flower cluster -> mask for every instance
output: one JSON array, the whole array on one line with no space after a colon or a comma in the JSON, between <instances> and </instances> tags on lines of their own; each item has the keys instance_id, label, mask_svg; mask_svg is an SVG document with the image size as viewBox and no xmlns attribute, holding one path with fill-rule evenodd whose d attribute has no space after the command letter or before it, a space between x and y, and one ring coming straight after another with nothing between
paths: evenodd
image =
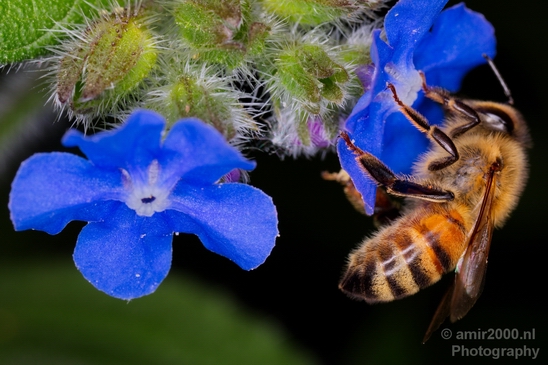
<instances>
[{"instance_id":1,"label":"flower cluster","mask_svg":"<svg viewBox=\"0 0 548 365\"><path fill-rule=\"evenodd\" d=\"M496 45L493 27L483 16L468 9L462 3L441 12L448 0L400 0L387 14L384 21L387 42L382 40L380 30L373 31L373 43L371 49L372 65L361 68L359 74L366 90L347 120L344 128L358 147L378 157L397 173L410 173L414 159L426 149L427 140L400 112L386 83L393 83L401 100L407 105L411 105L435 124L442 120L443 114L441 107L424 98L421 88L422 81L418 71L424 72L429 84L439 86L453 92L458 90L465 74L474 67L484 62L483 53L494 58ZM341 139L337 145L341 165L350 175L358 191L362 194L367 214L372 214L375 201L376 184L360 170L355 161L355 156Z\"/></svg>"},{"instance_id":2,"label":"flower cluster","mask_svg":"<svg viewBox=\"0 0 548 365\"><path fill-rule=\"evenodd\" d=\"M66 147L78 147L88 158L60 152L36 154L21 164L12 185L9 207L15 230L36 229L57 235L71 220L88 222L79 235L74 253L75 264L89 282L111 296L127 300L152 293L167 275L171 265L173 234L180 232L196 234L208 249L228 258L247 271L265 262L278 235L276 210L271 199L261 191L238 181L242 170L253 170L255 163L247 160L233 145L251 138L263 138L262 129L268 126L270 142L294 154L311 155L332 145L341 124L341 110L349 105L358 77L365 91L342 126L357 146L377 156L398 174L410 173L414 159L425 150L428 141L400 112L387 83L393 84L402 102L413 107L435 124L443 119L443 108L424 97L419 70L425 73L428 83L455 92L468 70L484 62L483 55L495 56L494 28L480 15L460 4L442 11L448 0L401 0L385 15L383 36L380 29L370 32L370 23L351 33L372 36L357 44L370 49L370 57L338 58L337 49L352 55L358 48L350 38L346 51L325 32L321 37L304 36L303 28L291 28L276 17L301 19L308 26L350 15L355 5L368 2L349 2L350 7L336 1L263 2L274 15L264 18L254 2L180 1L166 1L179 40L166 41L157 37L155 7L147 3L132 10L119 10L87 25L84 39L74 34L72 44L57 56L55 99L60 107L72 109L73 115L89 113L94 116L116 110L120 98L157 111L137 110L120 127L88 136L71 129L62 140ZM373 214L376 186L361 170L343 140L336 145L343 170L347 171L364 200L366 213ZM257 93L233 89L241 73L245 81L269 92L270 109L259 106L258 114L268 109L273 118L259 125L249 108L258 100ZM152 88L142 92L143 83ZM158 47L160 42L174 47ZM311 12L311 6L323 11ZM137 89L143 99L134 96ZM351 62L360 59L361 66Z\"/></svg>"},{"instance_id":3,"label":"flower cluster","mask_svg":"<svg viewBox=\"0 0 548 365\"><path fill-rule=\"evenodd\" d=\"M354 69L362 60L369 46L368 37L360 37L377 18L372 11L381 7L388 0L361 0L357 1L319 0L268 1L256 0L165 0L159 5L152 1L116 0L56 0L60 8L71 8L82 14L82 19L67 24L67 14L58 9L51 15L47 0L22 0L11 5L15 12L26 13L28 7L37 8L36 13L42 11L55 21L48 27L38 19L23 19L9 33L21 31L21 39L35 33L46 33L48 54L35 62L49 68L50 99L59 114L65 113L71 119L90 127L99 119L113 117L121 122L136 108L154 109L166 117L169 123L188 117L198 118L218 129L231 143L256 139L266 140L269 147L285 155L313 155L334 146L340 124L338 114L352 104L361 91ZM315 137L308 127L311 122L322 129L326 143L314 144ZM37 55L43 55L43 43L40 51L33 51ZM0 60L6 56L0 48ZM43 39L28 39L30 43ZM35 30L34 24L43 25Z\"/></svg>"},{"instance_id":4,"label":"flower cluster","mask_svg":"<svg viewBox=\"0 0 548 365\"><path fill-rule=\"evenodd\" d=\"M271 252L278 232L276 211L271 199L259 190L241 183L218 183L218 180L235 169L252 170L256 164L248 161L213 128L196 119L185 119L174 124L166 136L162 138L165 122L158 114L148 111L136 111L121 128L86 137L76 130L68 131L63 140L65 146L78 146L90 160L68 153L37 153L22 164L13 182L9 205L12 220L16 230L37 229L57 235L72 219L89 222L80 233L74 253L74 261L86 279L99 289L116 298L131 299L152 293L166 276L170 268L172 252L172 235L178 232L195 233L208 249L232 260L247 271L259 266Z\"/></svg>"}]
</instances>

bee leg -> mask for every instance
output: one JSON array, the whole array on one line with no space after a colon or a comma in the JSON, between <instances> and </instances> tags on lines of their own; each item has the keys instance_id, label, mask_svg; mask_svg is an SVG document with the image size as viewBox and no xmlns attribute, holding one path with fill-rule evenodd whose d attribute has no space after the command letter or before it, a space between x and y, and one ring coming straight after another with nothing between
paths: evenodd
<instances>
[{"instance_id":1,"label":"bee leg","mask_svg":"<svg viewBox=\"0 0 548 365\"><path fill-rule=\"evenodd\" d=\"M437 127L430 125L424 116L410 106L404 104L398 97L394 85L389 83L387 87L392 91L394 99L399 106L401 111L414 126L434 141L450 154L450 156L436 160L430 163L428 167L429 171L438 171L456 162L460 157L457 149L451 138Z\"/></svg>"},{"instance_id":2,"label":"bee leg","mask_svg":"<svg viewBox=\"0 0 548 365\"><path fill-rule=\"evenodd\" d=\"M370 153L362 150L353 143L345 132L341 132L341 136L345 141L349 149L357 155L356 160L366 173L369 176L380 185L385 187L388 193L398 196L415 198L435 202L444 202L454 200L454 194L450 191L443 190L430 185L425 185L410 181L409 179L398 178L384 163Z\"/></svg>"},{"instance_id":3,"label":"bee leg","mask_svg":"<svg viewBox=\"0 0 548 365\"><path fill-rule=\"evenodd\" d=\"M422 81L422 88L425 94L425 96L434 101L447 107L452 111L460 114L470 121L465 124L452 129L450 134L452 138L456 138L476 126L480 124L481 120L476 110L465 103L451 96L449 92L441 88L431 87L427 85L424 73L419 71Z\"/></svg>"},{"instance_id":4,"label":"bee leg","mask_svg":"<svg viewBox=\"0 0 548 365\"><path fill-rule=\"evenodd\" d=\"M377 189L376 194L376 198L373 217L375 226L379 227L392 221L399 216L401 205L392 199L390 197L384 189ZM339 172L331 173L324 171L321 175L324 180L335 181L342 185L345 195L355 210L364 215L366 215L364 202L361 193L356 189L350 175L345 170L341 169Z\"/></svg>"},{"instance_id":5,"label":"bee leg","mask_svg":"<svg viewBox=\"0 0 548 365\"><path fill-rule=\"evenodd\" d=\"M357 212L366 215L364 202L362 196L359 192L355 187L349 175L345 170L341 169L338 173L331 173L324 171L321 175L324 180L333 181L337 182L343 186L343 190L348 200Z\"/></svg>"},{"instance_id":6,"label":"bee leg","mask_svg":"<svg viewBox=\"0 0 548 365\"><path fill-rule=\"evenodd\" d=\"M374 225L378 228L384 225L388 224L393 221L400 216L401 204L390 197L388 193L384 189L378 188L376 192L376 199L374 209L374 213L373 217Z\"/></svg>"}]
</instances>

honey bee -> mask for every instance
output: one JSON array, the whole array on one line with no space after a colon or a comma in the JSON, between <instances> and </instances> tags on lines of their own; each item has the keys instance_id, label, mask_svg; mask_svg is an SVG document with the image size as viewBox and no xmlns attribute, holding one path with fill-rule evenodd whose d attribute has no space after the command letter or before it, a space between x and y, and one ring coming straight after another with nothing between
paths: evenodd
<instances>
[{"instance_id":1,"label":"honey bee","mask_svg":"<svg viewBox=\"0 0 548 365\"><path fill-rule=\"evenodd\" d=\"M501 227L517 204L525 185L528 174L526 150L531 140L523 117L513 106L509 91L489 58L488 60L509 97L508 103L457 99L444 89L428 86L422 72L423 90L427 97L443 105L446 110L446 118L440 127L429 124L426 118L400 100L393 85L387 84L400 110L409 121L431 140L432 146L416 163L411 177L396 175L379 159L355 146L346 133L341 134L349 149L355 153L357 162L364 172L390 194L406 198L401 216L383 227L371 237L366 239L350 254L347 269L338 287L351 297L364 300L369 303L386 302L406 297L437 282L443 274L455 271L455 279L436 311L423 340L424 343L448 316L453 323L465 316L478 299L483 287L493 229Z\"/></svg>"}]
</instances>

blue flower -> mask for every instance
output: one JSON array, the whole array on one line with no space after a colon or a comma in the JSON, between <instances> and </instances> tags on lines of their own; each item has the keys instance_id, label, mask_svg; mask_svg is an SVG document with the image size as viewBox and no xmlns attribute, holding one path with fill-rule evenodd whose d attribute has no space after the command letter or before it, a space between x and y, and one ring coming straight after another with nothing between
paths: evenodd
<instances>
[{"instance_id":1,"label":"blue flower","mask_svg":"<svg viewBox=\"0 0 548 365\"><path fill-rule=\"evenodd\" d=\"M78 146L89 160L67 153L43 153L32 156L22 164L13 181L9 205L15 230L36 229L57 235L71 220L88 221L78 237L73 260L86 279L97 288L112 296L123 299L131 299L152 293L166 276L170 268L172 255L172 235L177 232L194 233L200 238L206 248L230 259L244 269L250 270L263 263L272 250L277 234L277 214L271 198L258 189L239 183L216 183L220 178L234 169L252 170L256 164L246 160L237 150L230 146L216 130L196 119L183 119L172 126L168 134L163 136L165 121L153 112L143 110L133 113L124 125L117 129L86 137L73 129L64 136L63 144L69 147Z\"/></svg>"},{"instance_id":2,"label":"blue flower","mask_svg":"<svg viewBox=\"0 0 548 365\"><path fill-rule=\"evenodd\" d=\"M359 74L366 91L360 99L345 124L345 129L356 145L378 157L396 173L407 174L411 172L412 165L418 155L426 150L429 141L399 111L387 83L394 84L401 100L407 105L411 105L425 116L431 124L441 123L443 116L442 108L424 97L421 87L421 80L418 70L424 71L429 85L438 86L453 92L457 91L465 74L474 67L485 62L483 54L494 57L496 43L493 26L480 14L472 11L460 4L441 12L448 0L400 0L387 14L384 23L387 43L380 38L380 30L374 30L371 56L373 63L361 69ZM350 175L356 187L363 197L367 213L372 215L375 202L376 185L358 166L352 153L341 138L337 147L341 165Z\"/></svg>"}]
</instances>

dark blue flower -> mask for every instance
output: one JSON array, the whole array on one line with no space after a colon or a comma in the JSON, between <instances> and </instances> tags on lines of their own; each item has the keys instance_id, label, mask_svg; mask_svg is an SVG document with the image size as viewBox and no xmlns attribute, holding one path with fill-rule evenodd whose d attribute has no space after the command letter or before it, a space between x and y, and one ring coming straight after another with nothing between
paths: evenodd
<instances>
[{"instance_id":1,"label":"dark blue flower","mask_svg":"<svg viewBox=\"0 0 548 365\"><path fill-rule=\"evenodd\" d=\"M166 124L158 114L144 110L133 113L124 126L88 137L75 130L68 131L63 140L64 146L78 146L89 160L67 153L45 153L37 154L23 162L13 182L9 205L15 230L36 229L57 235L71 220L89 221L79 235L74 254L75 263L86 279L99 289L116 298L131 299L152 293L166 276L170 268L172 255L172 235L178 232L195 233L208 249L232 260L245 270L253 269L263 263L272 250L278 232L276 211L271 199L261 191L245 184L235 183L217 183L220 178L234 169L252 170L256 164L246 160L237 150L230 146L216 130L196 119L184 119L174 124L167 135L161 136Z\"/></svg>"},{"instance_id":2,"label":"dark blue flower","mask_svg":"<svg viewBox=\"0 0 548 365\"><path fill-rule=\"evenodd\" d=\"M396 173L409 174L418 155L426 150L428 141L399 111L387 83L395 84L400 100L421 112L433 125L443 120L443 111L440 106L425 98L421 88L421 80L418 70L424 71L429 85L438 86L453 92L457 91L465 74L474 67L485 62L483 54L494 57L496 43L493 26L480 14L472 11L460 4L441 12L448 0L400 0L387 14L384 23L387 43L380 38L380 30L373 31L373 41L371 49L372 64L361 69L360 73L366 92L360 99L345 124L345 129L357 146L377 156ZM375 183L365 175L356 163L354 155L341 139L337 146L342 167L350 174L358 191L362 194L368 215L373 213L376 187Z\"/></svg>"}]
</instances>

